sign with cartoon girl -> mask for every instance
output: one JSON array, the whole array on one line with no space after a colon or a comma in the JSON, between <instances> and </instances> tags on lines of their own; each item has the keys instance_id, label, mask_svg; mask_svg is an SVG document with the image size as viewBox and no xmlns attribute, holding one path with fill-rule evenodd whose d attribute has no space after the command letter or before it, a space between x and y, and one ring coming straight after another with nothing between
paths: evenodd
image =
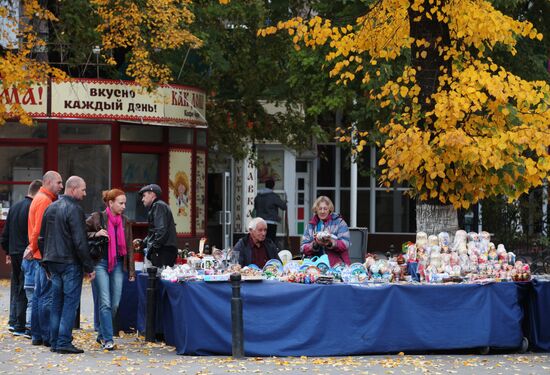
<instances>
[{"instance_id":1,"label":"sign with cartoon girl","mask_svg":"<svg viewBox=\"0 0 550 375\"><path fill-rule=\"evenodd\" d=\"M170 158L169 169L169 205L173 214L176 226L176 231L178 235L192 235L192 196L193 192L191 188L190 180L192 175L192 150L188 149L171 149L169 157Z\"/></svg>"}]
</instances>

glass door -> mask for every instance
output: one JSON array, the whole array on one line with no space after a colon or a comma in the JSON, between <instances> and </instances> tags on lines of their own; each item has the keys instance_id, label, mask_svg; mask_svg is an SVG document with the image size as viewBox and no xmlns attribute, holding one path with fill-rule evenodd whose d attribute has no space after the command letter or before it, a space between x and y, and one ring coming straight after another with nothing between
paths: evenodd
<instances>
[{"instance_id":1,"label":"glass door","mask_svg":"<svg viewBox=\"0 0 550 375\"><path fill-rule=\"evenodd\" d=\"M140 199L138 192L142 186L153 183L159 184L159 167L160 158L159 154L141 153L122 153L122 184L127 196L126 214L129 218L138 222L147 222L147 212Z\"/></svg>"}]
</instances>

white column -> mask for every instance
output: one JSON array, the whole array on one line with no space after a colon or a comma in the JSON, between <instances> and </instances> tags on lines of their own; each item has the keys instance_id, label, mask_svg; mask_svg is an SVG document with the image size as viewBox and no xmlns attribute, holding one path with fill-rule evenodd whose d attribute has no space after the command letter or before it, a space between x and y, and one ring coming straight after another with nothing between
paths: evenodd
<instances>
[{"instance_id":1,"label":"white column","mask_svg":"<svg viewBox=\"0 0 550 375\"><path fill-rule=\"evenodd\" d=\"M357 157L352 153L351 157L350 178L350 228L357 228L357 176L358 172L357 167ZM354 149L357 143L357 139L356 134L357 130L355 124L352 127L352 138L351 142Z\"/></svg>"},{"instance_id":2,"label":"white column","mask_svg":"<svg viewBox=\"0 0 550 375\"><path fill-rule=\"evenodd\" d=\"M284 154L284 189L287 201L287 211L289 228L287 228L290 236L299 235L303 235L296 233L296 224L295 226L296 218L296 158L295 154L285 149Z\"/></svg>"},{"instance_id":3,"label":"white column","mask_svg":"<svg viewBox=\"0 0 550 375\"><path fill-rule=\"evenodd\" d=\"M370 226L368 229L370 233L374 233L376 228L376 176L371 172L370 179L370 215L369 220ZM370 166L372 172L376 169L376 147L371 145L370 152Z\"/></svg>"}]
</instances>

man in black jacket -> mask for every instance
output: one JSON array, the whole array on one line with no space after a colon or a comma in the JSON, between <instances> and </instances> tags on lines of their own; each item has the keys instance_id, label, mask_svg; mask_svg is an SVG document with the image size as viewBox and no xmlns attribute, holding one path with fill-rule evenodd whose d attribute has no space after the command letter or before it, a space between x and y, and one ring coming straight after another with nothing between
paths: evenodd
<instances>
[{"instance_id":1,"label":"man in black jacket","mask_svg":"<svg viewBox=\"0 0 550 375\"><path fill-rule=\"evenodd\" d=\"M271 259L276 259L280 260L278 256L278 248L272 240L266 237L267 229L267 223L261 218L258 217L253 219L249 222L248 227L249 233L244 237L240 239L234 247L232 251L239 252L239 264L242 266L247 266L251 264L254 264L261 268L263 268L266 262Z\"/></svg>"},{"instance_id":2,"label":"man in black jacket","mask_svg":"<svg viewBox=\"0 0 550 375\"><path fill-rule=\"evenodd\" d=\"M92 280L95 276L94 265L89 253L88 247L84 213L79 203L86 195L86 185L84 180L77 176L72 176L66 181L65 194L47 208L43 217L39 241L39 248L43 255L42 261L44 266L50 274L52 285L52 303L50 317L50 337L51 351L63 354L75 354L84 352L72 344L72 331L81 294L83 270Z\"/></svg>"},{"instance_id":3,"label":"man in black jacket","mask_svg":"<svg viewBox=\"0 0 550 375\"><path fill-rule=\"evenodd\" d=\"M148 234L144 241L147 259L156 267L174 266L177 255L177 238L174 218L169 206L165 202L160 199L162 192L160 187L154 183L141 188L139 192L143 204L148 210Z\"/></svg>"},{"instance_id":4,"label":"man in black jacket","mask_svg":"<svg viewBox=\"0 0 550 375\"><path fill-rule=\"evenodd\" d=\"M24 252L29 243L28 234L28 218L29 210L32 200L42 185L42 180L33 180L29 186L27 195L23 200L18 202L11 207L6 220L1 240L1 244L6 253L6 263L12 265L10 296L10 320L8 323L13 329L13 335L25 335L25 337L30 338L30 330L26 333L26 318L27 300L24 289L24 274L21 268Z\"/></svg>"}]
</instances>

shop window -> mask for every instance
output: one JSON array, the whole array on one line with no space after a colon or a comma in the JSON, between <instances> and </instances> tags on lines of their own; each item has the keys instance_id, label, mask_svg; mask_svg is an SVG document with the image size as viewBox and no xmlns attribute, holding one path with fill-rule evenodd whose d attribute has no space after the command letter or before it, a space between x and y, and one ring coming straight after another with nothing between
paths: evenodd
<instances>
[{"instance_id":1,"label":"shop window","mask_svg":"<svg viewBox=\"0 0 550 375\"><path fill-rule=\"evenodd\" d=\"M109 124L87 123L64 123L60 122L58 125L59 129L59 138L63 140L111 140L111 127Z\"/></svg>"},{"instance_id":2,"label":"shop window","mask_svg":"<svg viewBox=\"0 0 550 375\"><path fill-rule=\"evenodd\" d=\"M110 188L110 178L111 174L110 165L110 145L59 145L58 170L62 177L64 182L72 175L77 175L83 178L86 183L86 191L87 195L81 203L86 215L99 210L103 210L105 206L102 200L102 191Z\"/></svg>"},{"instance_id":3,"label":"shop window","mask_svg":"<svg viewBox=\"0 0 550 375\"><path fill-rule=\"evenodd\" d=\"M159 154L128 153L122 153L122 176L123 188L126 192L127 197L126 214L129 218L138 222L147 222L147 212L141 201L137 192L143 185L154 183L158 183L159 179L159 173L158 169L159 161Z\"/></svg>"},{"instance_id":4,"label":"shop window","mask_svg":"<svg viewBox=\"0 0 550 375\"><path fill-rule=\"evenodd\" d=\"M322 187L331 187L335 186L335 174L336 170L335 161L336 160L335 147L334 145L319 145L318 148L317 180L317 186Z\"/></svg>"},{"instance_id":5,"label":"shop window","mask_svg":"<svg viewBox=\"0 0 550 375\"><path fill-rule=\"evenodd\" d=\"M390 191L376 191L376 232L405 232L407 233L416 231L415 218L415 201L404 194L404 190L394 190Z\"/></svg>"},{"instance_id":6,"label":"shop window","mask_svg":"<svg viewBox=\"0 0 550 375\"><path fill-rule=\"evenodd\" d=\"M301 173L307 173L308 171L308 161L304 160L296 160L296 172Z\"/></svg>"},{"instance_id":7,"label":"shop window","mask_svg":"<svg viewBox=\"0 0 550 375\"><path fill-rule=\"evenodd\" d=\"M0 138L38 138L43 139L47 137L47 124L43 122L35 122L32 126L28 126L15 122L6 122L5 124L0 126Z\"/></svg>"},{"instance_id":8,"label":"shop window","mask_svg":"<svg viewBox=\"0 0 550 375\"><path fill-rule=\"evenodd\" d=\"M122 124L120 127L120 141L143 142L161 142L163 139L163 128L158 126L148 125L145 126L139 125Z\"/></svg>"},{"instance_id":9,"label":"shop window","mask_svg":"<svg viewBox=\"0 0 550 375\"><path fill-rule=\"evenodd\" d=\"M207 135L206 130L197 130L197 146L201 146L205 147L207 144Z\"/></svg>"},{"instance_id":10,"label":"shop window","mask_svg":"<svg viewBox=\"0 0 550 375\"><path fill-rule=\"evenodd\" d=\"M370 148L365 148L357 157L357 167L358 171L357 178L357 183L358 187L370 187ZM345 148L340 148L341 155L340 162L340 187L350 187L350 181L351 161L350 156L349 149Z\"/></svg>"},{"instance_id":11,"label":"shop window","mask_svg":"<svg viewBox=\"0 0 550 375\"><path fill-rule=\"evenodd\" d=\"M363 190L357 190L357 207L356 211L357 227L369 227L370 201L370 189ZM340 211L337 213L340 213L348 225L350 225L350 190L340 190Z\"/></svg>"},{"instance_id":12,"label":"shop window","mask_svg":"<svg viewBox=\"0 0 550 375\"><path fill-rule=\"evenodd\" d=\"M23 199L27 193L28 183L35 179L41 179L43 175L44 155L43 147L0 147L0 153L2 156L0 159L0 181L5 182L0 187L0 202L2 206L4 214L7 214L7 209L15 203Z\"/></svg>"},{"instance_id":13,"label":"shop window","mask_svg":"<svg viewBox=\"0 0 550 375\"><path fill-rule=\"evenodd\" d=\"M280 150L270 150L258 150L258 163L257 167L258 181L258 187L263 189L265 180L272 178L275 182L274 191L278 190L282 192L284 188L284 151Z\"/></svg>"},{"instance_id":14,"label":"shop window","mask_svg":"<svg viewBox=\"0 0 550 375\"><path fill-rule=\"evenodd\" d=\"M173 127L169 129L169 142L172 144L185 144L192 145L193 143L193 129L187 128L175 128Z\"/></svg>"}]
</instances>

